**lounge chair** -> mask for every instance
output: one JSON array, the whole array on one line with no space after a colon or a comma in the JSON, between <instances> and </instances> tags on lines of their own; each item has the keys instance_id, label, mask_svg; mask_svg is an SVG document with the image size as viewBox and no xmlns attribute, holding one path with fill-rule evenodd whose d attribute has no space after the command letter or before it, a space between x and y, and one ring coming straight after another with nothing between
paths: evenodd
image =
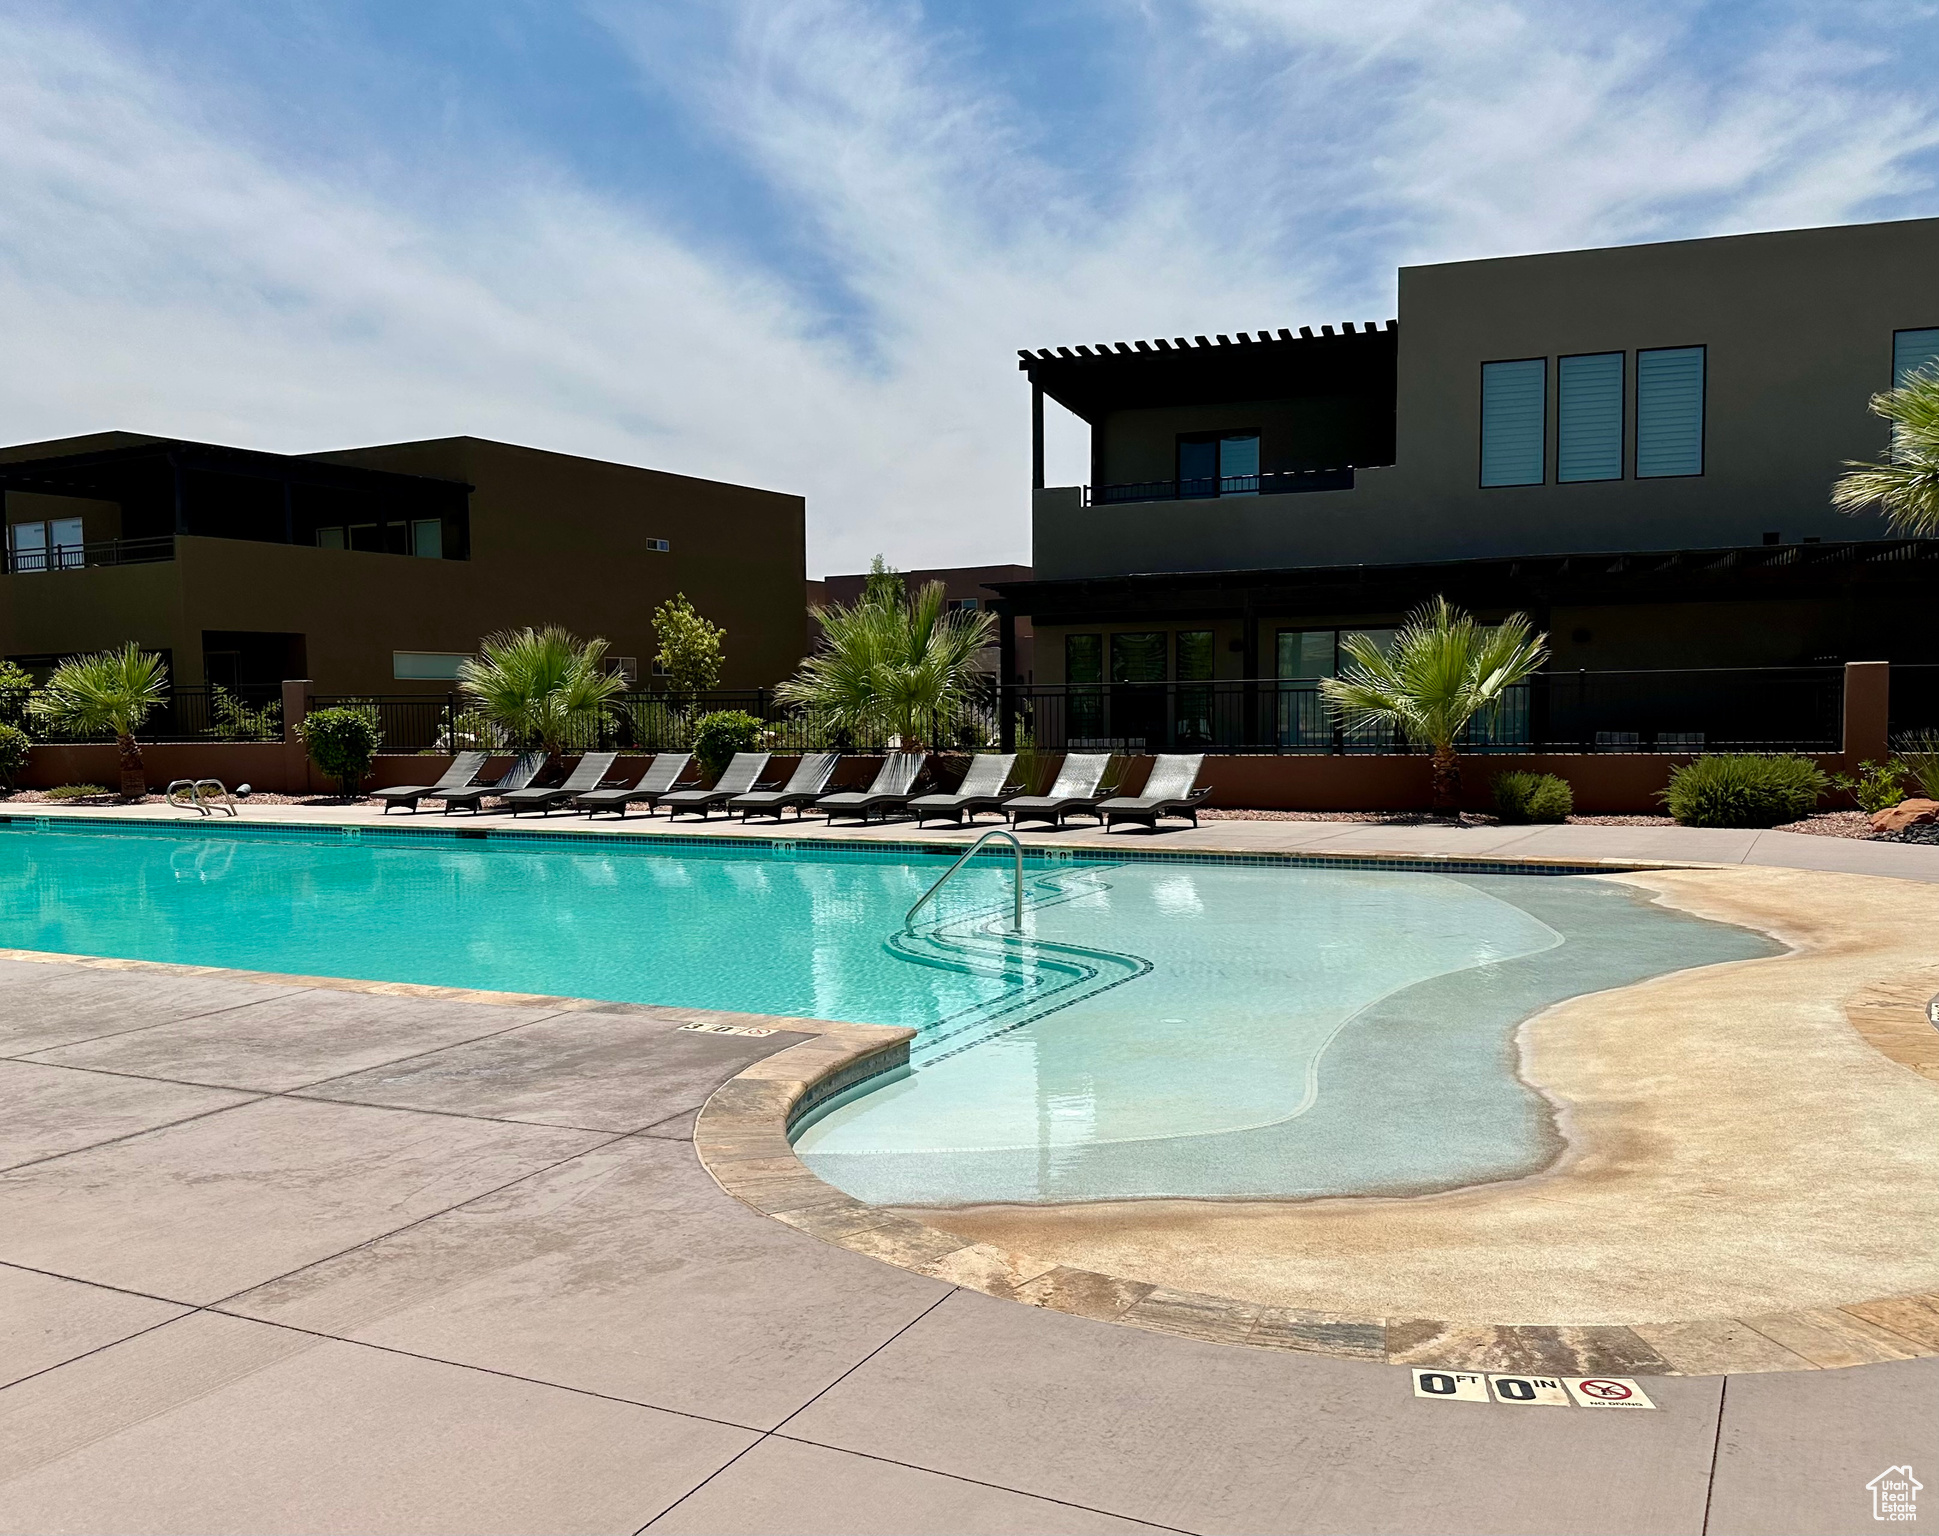
<instances>
[{"instance_id":1,"label":"lounge chair","mask_svg":"<svg viewBox=\"0 0 1939 1536\"><path fill-rule=\"evenodd\" d=\"M892 752L885 759L874 780L866 790L838 792L820 797L814 804L832 820L839 815L857 817L866 824L876 812L906 808L913 797L914 786L926 761L926 754L918 752Z\"/></svg>"},{"instance_id":2,"label":"lounge chair","mask_svg":"<svg viewBox=\"0 0 1939 1536\"><path fill-rule=\"evenodd\" d=\"M573 809L587 811L589 818L603 810L616 811L624 820L629 804L645 803L649 816L657 802L675 786L691 764L691 755L686 753L660 753L655 756L638 782L634 786L592 790L576 795L572 803Z\"/></svg>"},{"instance_id":3,"label":"lounge chair","mask_svg":"<svg viewBox=\"0 0 1939 1536\"><path fill-rule=\"evenodd\" d=\"M743 752L735 754L712 787L673 791L660 797L660 803L669 810L670 816L697 811L705 818L710 815L711 808L750 792L766 768L770 753Z\"/></svg>"},{"instance_id":4,"label":"lounge chair","mask_svg":"<svg viewBox=\"0 0 1939 1536\"><path fill-rule=\"evenodd\" d=\"M610 771L618 756L618 752L584 753L570 775L557 787L519 789L502 796L511 807L514 817L523 809L539 809L549 815L553 808L582 794L598 788Z\"/></svg>"},{"instance_id":5,"label":"lounge chair","mask_svg":"<svg viewBox=\"0 0 1939 1536\"><path fill-rule=\"evenodd\" d=\"M1004 754L979 754L973 757L963 779L954 792L923 795L910 801L908 807L919 825L931 817L948 816L960 826L966 814L973 825L977 812L984 810L1001 810L1003 791L1014 769L1016 753Z\"/></svg>"},{"instance_id":6,"label":"lounge chair","mask_svg":"<svg viewBox=\"0 0 1939 1536\"><path fill-rule=\"evenodd\" d=\"M1061 829L1063 815L1078 812L1098 816L1098 806L1103 796L1099 794L1099 786L1111 762L1111 754L1073 754L1067 754L1049 794L1042 796L1020 796L1004 801L1001 807L1014 827L1025 820L1048 821Z\"/></svg>"},{"instance_id":7,"label":"lounge chair","mask_svg":"<svg viewBox=\"0 0 1939 1536\"><path fill-rule=\"evenodd\" d=\"M1196 781L1204 761L1204 755L1161 754L1157 758L1139 795L1132 797L1115 797L1104 800L1097 806L1107 830L1117 821L1139 822L1155 829L1161 816L1189 817L1193 826L1197 826L1197 808L1212 793L1209 787L1196 787Z\"/></svg>"},{"instance_id":8,"label":"lounge chair","mask_svg":"<svg viewBox=\"0 0 1939 1536\"><path fill-rule=\"evenodd\" d=\"M446 792L443 796L447 816L455 806L466 806L475 814L479 814L482 800L489 796L499 796L528 787L543 769L550 755L543 751L533 751L519 756L497 783L486 785L475 784Z\"/></svg>"},{"instance_id":9,"label":"lounge chair","mask_svg":"<svg viewBox=\"0 0 1939 1536\"><path fill-rule=\"evenodd\" d=\"M448 769L435 784L382 788L374 791L371 797L383 803L385 815L393 805L408 805L415 815L420 800L442 798L447 792L464 788L472 784L489 758L489 753L481 750L465 750L457 753Z\"/></svg>"},{"instance_id":10,"label":"lounge chair","mask_svg":"<svg viewBox=\"0 0 1939 1536\"><path fill-rule=\"evenodd\" d=\"M786 808L792 806L800 817L803 808L821 796L839 761L839 752L804 753L786 784L778 789L758 789L735 797L728 802L728 811L740 810L744 821L753 813L771 813L778 821Z\"/></svg>"}]
</instances>

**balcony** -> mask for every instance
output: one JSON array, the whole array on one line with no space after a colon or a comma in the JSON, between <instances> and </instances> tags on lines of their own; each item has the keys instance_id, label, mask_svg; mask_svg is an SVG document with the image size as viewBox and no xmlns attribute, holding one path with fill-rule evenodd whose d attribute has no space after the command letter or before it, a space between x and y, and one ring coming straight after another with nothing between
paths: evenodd
<instances>
[{"instance_id":1,"label":"balcony","mask_svg":"<svg viewBox=\"0 0 1939 1536\"><path fill-rule=\"evenodd\" d=\"M175 559L175 540L172 534L158 537L55 544L49 546L9 549L0 554L6 574L46 573L92 568L165 562Z\"/></svg>"},{"instance_id":2,"label":"balcony","mask_svg":"<svg viewBox=\"0 0 1939 1536\"><path fill-rule=\"evenodd\" d=\"M1084 505L1095 505L1245 497L1354 489L1356 472L1350 468L1270 472L1246 475L1158 480L1084 487Z\"/></svg>"}]
</instances>

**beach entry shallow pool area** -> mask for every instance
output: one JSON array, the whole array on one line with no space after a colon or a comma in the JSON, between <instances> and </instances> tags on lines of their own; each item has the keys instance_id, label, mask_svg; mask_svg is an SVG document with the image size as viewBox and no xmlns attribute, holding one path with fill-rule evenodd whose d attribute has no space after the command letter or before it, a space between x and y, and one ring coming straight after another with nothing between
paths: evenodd
<instances>
[{"instance_id":1,"label":"beach entry shallow pool area","mask_svg":"<svg viewBox=\"0 0 1939 1536\"><path fill-rule=\"evenodd\" d=\"M1526 1175L1559 1147L1551 1104L1517 1076L1516 1026L1553 1002L1681 969L1773 955L1779 946L1758 933L1651 905L1641 891L1594 878L1059 854L1026 861L1024 933L1010 934L1011 863L990 855L963 868L906 933L903 916L948 867L955 850L784 842L740 847L718 841L254 829L70 828L49 824L0 830L0 947L909 1026L919 1031L908 1072L862 1085L796 1127L796 1152L818 1176L871 1203L933 1206L1149 1198L1273 1198L1414 1193Z\"/></svg>"}]
</instances>

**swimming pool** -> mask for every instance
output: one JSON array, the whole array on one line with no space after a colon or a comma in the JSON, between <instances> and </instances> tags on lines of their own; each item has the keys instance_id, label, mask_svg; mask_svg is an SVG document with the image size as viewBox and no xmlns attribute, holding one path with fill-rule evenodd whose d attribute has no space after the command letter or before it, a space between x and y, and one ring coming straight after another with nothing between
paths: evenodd
<instances>
[{"instance_id":1,"label":"swimming pool","mask_svg":"<svg viewBox=\"0 0 1939 1536\"><path fill-rule=\"evenodd\" d=\"M1590 878L1241 865L1235 861L1032 859L1026 867L1026 935L1007 936L1009 861L989 858L966 867L906 936L902 916L948 865L953 852L807 843L767 847L637 838L473 838L365 829L75 827L53 821L0 826L0 946L915 1026L909 1073L832 1103L797 1130L797 1152L816 1173L867 1201L917 1204L1411 1192L1515 1175L1541 1165L1556 1145L1550 1105L1516 1077L1514 1025L1550 1002L1681 968L1776 953L1765 937L1651 906L1630 888Z\"/></svg>"}]
</instances>

